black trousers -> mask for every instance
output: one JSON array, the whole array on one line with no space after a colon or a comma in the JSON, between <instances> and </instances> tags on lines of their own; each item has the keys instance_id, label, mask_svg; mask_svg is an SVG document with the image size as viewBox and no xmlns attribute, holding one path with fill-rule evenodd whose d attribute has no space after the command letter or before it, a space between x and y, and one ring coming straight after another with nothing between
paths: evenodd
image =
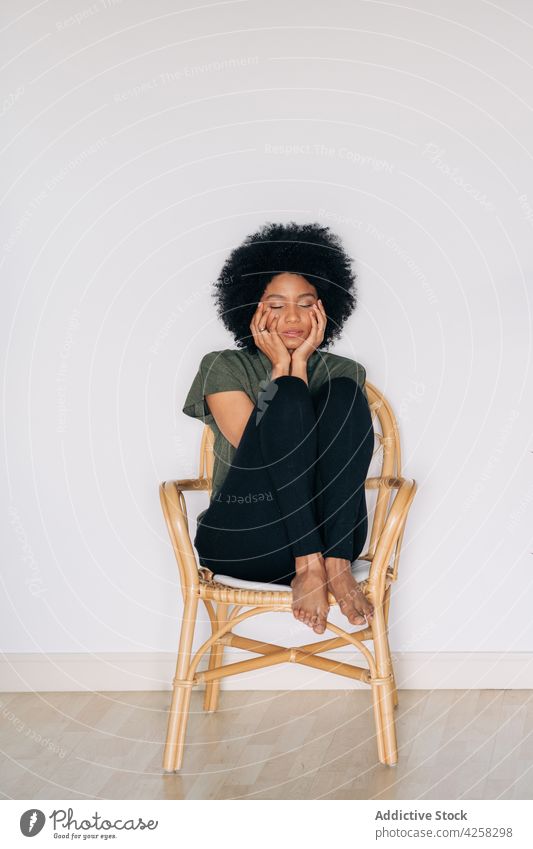
<instances>
[{"instance_id":1,"label":"black trousers","mask_svg":"<svg viewBox=\"0 0 533 849\"><path fill-rule=\"evenodd\" d=\"M374 433L369 405L360 385L349 377L331 378L313 397L304 379L286 374L272 380L259 394L223 483L198 525L194 541L200 564L215 572L243 579L276 583L289 583L295 573L294 557L315 552L355 560L364 548L368 529L367 508L364 486L374 447Z\"/></svg>"}]
</instances>

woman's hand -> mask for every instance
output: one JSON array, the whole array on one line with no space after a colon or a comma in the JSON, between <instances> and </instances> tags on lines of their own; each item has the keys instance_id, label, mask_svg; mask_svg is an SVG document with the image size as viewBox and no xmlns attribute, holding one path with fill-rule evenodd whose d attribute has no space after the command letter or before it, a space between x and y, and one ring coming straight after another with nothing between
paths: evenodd
<instances>
[{"instance_id":1,"label":"woman's hand","mask_svg":"<svg viewBox=\"0 0 533 849\"><path fill-rule=\"evenodd\" d=\"M273 312L269 306L265 306L264 302L259 302L258 306L251 321L250 326L256 346L268 357L274 368L283 370L288 374L291 361L291 356L276 328L279 316ZM262 332L260 328L264 328Z\"/></svg>"},{"instance_id":2,"label":"woman's hand","mask_svg":"<svg viewBox=\"0 0 533 849\"><path fill-rule=\"evenodd\" d=\"M292 365L301 366L307 366L307 362L310 356L323 341L327 321L327 317L322 302L319 298L317 303L312 305L310 311L312 323L310 333L292 353L291 360Z\"/></svg>"}]
</instances>

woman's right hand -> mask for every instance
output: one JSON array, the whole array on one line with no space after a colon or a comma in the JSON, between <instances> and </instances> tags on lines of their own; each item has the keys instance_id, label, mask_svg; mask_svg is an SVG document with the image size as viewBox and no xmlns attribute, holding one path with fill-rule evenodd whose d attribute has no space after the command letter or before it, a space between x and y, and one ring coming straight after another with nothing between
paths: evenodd
<instances>
[{"instance_id":1,"label":"woman's right hand","mask_svg":"<svg viewBox=\"0 0 533 849\"><path fill-rule=\"evenodd\" d=\"M269 306L260 301L252 319L250 326L256 346L267 355L274 368L280 369L289 373L291 361L291 356L276 328L279 316L273 312ZM265 329L261 332L260 327Z\"/></svg>"}]
</instances>

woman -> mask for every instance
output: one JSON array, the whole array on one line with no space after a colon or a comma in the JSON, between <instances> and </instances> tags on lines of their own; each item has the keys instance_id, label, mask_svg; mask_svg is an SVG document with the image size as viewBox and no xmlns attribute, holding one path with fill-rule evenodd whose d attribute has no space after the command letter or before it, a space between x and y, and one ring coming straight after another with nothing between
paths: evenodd
<instances>
[{"instance_id":1,"label":"woman","mask_svg":"<svg viewBox=\"0 0 533 849\"><path fill-rule=\"evenodd\" d=\"M351 564L363 550L368 528L364 483L373 452L374 434L365 386L366 369L355 361L323 350L339 333L356 305L355 277L338 237L319 224L267 224L230 254L214 287L221 320L234 337L238 348L210 352L203 357L182 411L210 425L215 435L212 496L208 508L199 515L194 543L201 564L216 573L268 583L290 583L293 590L293 616L323 634L328 612L327 593L329 589L352 624L361 624L372 617L373 608L351 573Z\"/></svg>"}]
</instances>

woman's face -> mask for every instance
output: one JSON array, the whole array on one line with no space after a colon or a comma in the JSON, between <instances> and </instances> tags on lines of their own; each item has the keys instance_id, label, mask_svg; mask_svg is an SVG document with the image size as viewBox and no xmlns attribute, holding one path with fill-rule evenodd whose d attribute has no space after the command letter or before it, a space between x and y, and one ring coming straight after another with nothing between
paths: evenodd
<instances>
[{"instance_id":1,"label":"woman's face","mask_svg":"<svg viewBox=\"0 0 533 849\"><path fill-rule=\"evenodd\" d=\"M314 286L307 281L305 277L291 273L281 273L274 276L265 289L259 301L269 306L273 316L278 315L276 329L288 350L295 350L310 333L312 325L310 311L312 304L317 303L318 295Z\"/></svg>"}]
</instances>

